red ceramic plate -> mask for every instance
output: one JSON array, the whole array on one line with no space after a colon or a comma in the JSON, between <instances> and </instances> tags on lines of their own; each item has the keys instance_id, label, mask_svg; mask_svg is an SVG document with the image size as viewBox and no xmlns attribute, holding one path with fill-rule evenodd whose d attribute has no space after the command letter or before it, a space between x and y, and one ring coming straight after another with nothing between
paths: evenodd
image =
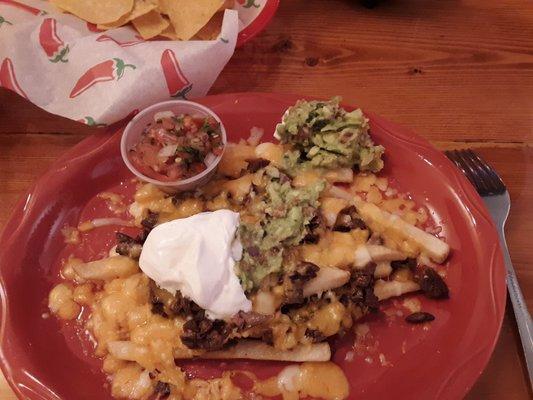
<instances>
[{"instance_id":1,"label":"red ceramic plate","mask_svg":"<svg viewBox=\"0 0 533 400\"><path fill-rule=\"evenodd\" d=\"M334 360L343 368L350 382L352 399L458 399L465 395L485 367L497 339L504 311L505 293L504 268L493 224L479 197L468 182L443 155L421 138L370 113L373 139L387 148L384 175L390 177L395 187L410 194L420 205L426 205L453 250L449 263L447 279L452 297L446 301L421 300L423 308L437 316L429 329L406 324L402 319L378 314L368 320L374 349L350 353L353 339L345 338L334 343ZM98 192L111 188L127 192L128 188L119 184L132 178L121 160L119 149L120 131L109 130L86 139L60 158L18 203L1 239L0 258L1 290L1 358L3 371L13 389L21 399L109 399L110 394L98 360L92 357L90 344L72 323L62 324L54 318L43 319L48 291L58 279L59 259L67 253L60 230L64 224L75 224L81 219L105 212L103 204L93 198ZM203 98L200 102L212 108L222 118L231 140L247 137L250 127L264 127L267 141L285 109L297 100L297 96L260 94L231 94ZM189 373L212 377L224 369L251 369L263 378L281 369L282 364L240 361L227 363L197 361L184 364ZM112 240L113 229L94 231L82 247L81 255L87 259L103 253Z\"/></svg>"},{"instance_id":2,"label":"red ceramic plate","mask_svg":"<svg viewBox=\"0 0 533 400\"><path fill-rule=\"evenodd\" d=\"M263 30L268 24L275 14L279 5L279 0L266 0L264 7L258 15L247 27L240 31L237 40L236 47L240 47L253 38ZM252 8L256 2L248 0L239 0L239 3L249 3Z\"/></svg>"}]
</instances>

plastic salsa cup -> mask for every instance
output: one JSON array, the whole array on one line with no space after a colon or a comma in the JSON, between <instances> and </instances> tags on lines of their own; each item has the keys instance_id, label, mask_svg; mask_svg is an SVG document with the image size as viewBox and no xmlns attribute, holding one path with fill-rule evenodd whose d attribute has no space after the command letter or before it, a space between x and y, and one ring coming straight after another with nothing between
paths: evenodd
<instances>
[{"instance_id":1,"label":"plastic salsa cup","mask_svg":"<svg viewBox=\"0 0 533 400\"><path fill-rule=\"evenodd\" d=\"M129 122L124 130L121 140L121 155L125 164L131 172L141 180L153 184L167 192L172 192L189 191L194 189L207 183L214 174L221 159L227 143L227 138L225 128L220 118L210 109L200 104L185 100L172 100L158 103L144 109L140 112ZM188 114L197 117L206 117L211 116L219 123L222 136L222 141L224 146L223 151L205 170L189 178L173 181L162 181L147 176L143 174L134 166L129 157L129 151L140 141L142 133L149 123L153 122L155 114L164 111L172 111L175 115Z\"/></svg>"}]
</instances>

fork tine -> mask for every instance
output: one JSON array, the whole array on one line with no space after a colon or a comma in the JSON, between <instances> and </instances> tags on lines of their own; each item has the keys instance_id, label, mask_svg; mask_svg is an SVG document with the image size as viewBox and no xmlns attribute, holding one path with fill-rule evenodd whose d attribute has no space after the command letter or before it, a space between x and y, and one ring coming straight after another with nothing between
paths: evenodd
<instances>
[{"instance_id":1,"label":"fork tine","mask_svg":"<svg viewBox=\"0 0 533 400\"><path fill-rule=\"evenodd\" d=\"M450 152L452 159L459 167L475 188L477 192L481 195L487 194L487 189L485 183L481 180L476 172L476 169L471 166L467 161L467 158L463 156L463 152L459 150L454 150Z\"/></svg>"},{"instance_id":2,"label":"fork tine","mask_svg":"<svg viewBox=\"0 0 533 400\"><path fill-rule=\"evenodd\" d=\"M477 167L466 150L459 150L458 155L460 158L466 165L473 175L476 182L476 187L478 188L478 192L482 195L487 195L490 191L490 186L488 176L484 170Z\"/></svg>"},{"instance_id":3,"label":"fork tine","mask_svg":"<svg viewBox=\"0 0 533 400\"><path fill-rule=\"evenodd\" d=\"M462 171L465 176L470 180L469 172L463 165L462 161L458 158L456 150L450 150L452 151L447 150L449 151L445 151L445 155ZM474 181L471 183L475 185Z\"/></svg>"},{"instance_id":4,"label":"fork tine","mask_svg":"<svg viewBox=\"0 0 533 400\"><path fill-rule=\"evenodd\" d=\"M458 167L474 186L481 196L485 196L503 193L506 189L505 185L498 175L477 153L470 149L458 150L446 151L445 153L448 158L458 166Z\"/></svg>"},{"instance_id":5,"label":"fork tine","mask_svg":"<svg viewBox=\"0 0 533 400\"><path fill-rule=\"evenodd\" d=\"M465 168L462 163L458 158L457 155L456 150L447 150L446 152L445 150L445 155L456 165L471 182L474 186L475 184L476 183L472 181L469 175L469 173Z\"/></svg>"},{"instance_id":6,"label":"fork tine","mask_svg":"<svg viewBox=\"0 0 533 400\"><path fill-rule=\"evenodd\" d=\"M477 153L470 149L468 149L467 152L474 163L476 165L484 171L487 176L487 179L490 185L491 192L496 194L504 192L506 190L506 186L502 180L492 167L477 154Z\"/></svg>"},{"instance_id":7,"label":"fork tine","mask_svg":"<svg viewBox=\"0 0 533 400\"><path fill-rule=\"evenodd\" d=\"M475 153L470 149L464 150L465 157L467 157L473 165L479 172L479 174L483 176L484 181L486 184L486 189L489 194L494 192L496 187L494 183L494 180L488 169L486 169L484 163L480 162L479 157L476 157Z\"/></svg>"}]
</instances>

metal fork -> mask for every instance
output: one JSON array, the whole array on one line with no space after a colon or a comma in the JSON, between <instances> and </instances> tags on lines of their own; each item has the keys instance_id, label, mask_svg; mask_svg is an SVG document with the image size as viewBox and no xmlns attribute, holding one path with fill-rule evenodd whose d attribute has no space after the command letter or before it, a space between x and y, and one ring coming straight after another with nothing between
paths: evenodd
<instances>
[{"instance_id":1,"label":"metal fork","mask_svg":"<svg viewBox=\"0 0 533 400\"><path fill-rule=\"evenodd\" d=\"M507 284L517 323L529 375L530 385L533 385L533 324L518 283L514 269L512 265L505 237L504 227L510 210L510 198L505 185L496 172L473 150L461 150L445 151L446 156L455 163L473 185L482 198L490 213L496 225L507 271Z\"/></svg>"}]
</instances>

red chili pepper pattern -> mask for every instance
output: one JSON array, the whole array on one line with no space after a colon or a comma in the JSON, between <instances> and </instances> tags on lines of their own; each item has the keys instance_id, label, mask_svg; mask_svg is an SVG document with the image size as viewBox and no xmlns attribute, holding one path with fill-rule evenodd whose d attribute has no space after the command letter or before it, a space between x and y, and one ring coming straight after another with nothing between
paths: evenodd
<instances>
[{"instance_id":1,"label":"red chili pepper pattern","mask_svg":"<svg viewBox=\"0 0 533 400\"><path fill-rule=\"evenodd\" d=\"M76 121L85 124L92 127L104 127L108 125L104 123L97 123L94 118L90 117L91 116L87 116L83 118Z\"/></svg>"},{"instance_id":2,"label":"red chili pepper pattern","mask_svg":"<svg viewBox=\"0 0 533 400\"><path fill-rule=\"evenodd\" d=\"M91 32L100 33L98 32L103 32L103 30L97 28L97 25L89 22L86 22L86 26L89 31Z\"/></svg>"},{"instance_id":3,"label":"red chili pepper pattern","mask_svg":"<svg viewBox=\"0 0 533 400\"><path fill-rule=\"evenodd\" d=\"M184 75L173 51L167 48L162 54L161 59L161 65L166 81L169 93L171 97L178 97L185 98L186 94L192 89L192 85Z\"/></svg>"},{"instance_id":4,"label":"red chili pepper pattern","mask_svg":"<svg viewBox=\"0 0 533 400\"><path fill-rule=\"evenodd\" d=\"M14 7L28 12L36 16L41 15L45 15L46 11L42 10L17 2L13 0L0 0L0 4L6 4Z\"/></svg>"},{"instance_id":5,"label":"red chili pepper pattern","mask_svg":"<svg viewBox=\"0 0 533 400\"><path fill-rule=\"evenodd\" d=\"M144 42L144 39L140 36L139 35L135 35L136 40L121 42L115 39L108 35L105 34L100 36L95 40L98 42L112 41L121 47L127 47L135 45Z\"/></svg>"},{"instance_id":6,"label":"red chili pepper pattern","mask_svg":"<svg viewBox=\"0 0 533 400\"><path fill-rule=\"evenodd\" d=\"M0 16L0 27L1 29L2 25L6 24L7 25L13 25L10 21L6 20L3 16Z\"/></svg>"},{"instance_id":7,"label":"red chili pepper pattern","mask_svg":"<svg viewBox=\"0 0 533 400\"><path fill-rule=\"evenodd\" d=\"M0 66L0 86L12 91L27 99L28 97L19 84L16 78L14 67L12 62L10 58L5 58Z\"/></svg>"},{"instance_id":8,"label":"red chili pepper pattern","mask_svg":"<svg viewBox=\"0 0 533 400\"><path fill-rule=\"evenodd\" d=\"M45 18L40 26L39 37L39 43L50 61L54 63L61 62L68 62L68 59L64 58L69 54L69 46L64 44L64 42L57 36L56 27L56 20L52 18Z\"/></svg>"},{"instance_id":9,"label":"red chili pepper pattern","mask_svg":"<svg viewBox=\"0 0 533 400\"><path fill-rule=\"evenodd\" d=\"M259 8L260 6L260 5L255 3L255 0L237 0L237 2L245 8L252 8L250 7Z\"/></svg>"},{"instance_id":10,"label":"red chili pepper pattern","mask_svg":"<svg viewBox=\"0 0 533 400\"><path fill-rule=\"evenodd\" d=\"M101 82L120 80L124 75L126 68L136 69L135 65L123 63L125 62L118 58L114 58L102 62L92 67L88 70L80 77L70 93L70 98L75 98L93 86Z\"/></svg>"}]
</instances>

